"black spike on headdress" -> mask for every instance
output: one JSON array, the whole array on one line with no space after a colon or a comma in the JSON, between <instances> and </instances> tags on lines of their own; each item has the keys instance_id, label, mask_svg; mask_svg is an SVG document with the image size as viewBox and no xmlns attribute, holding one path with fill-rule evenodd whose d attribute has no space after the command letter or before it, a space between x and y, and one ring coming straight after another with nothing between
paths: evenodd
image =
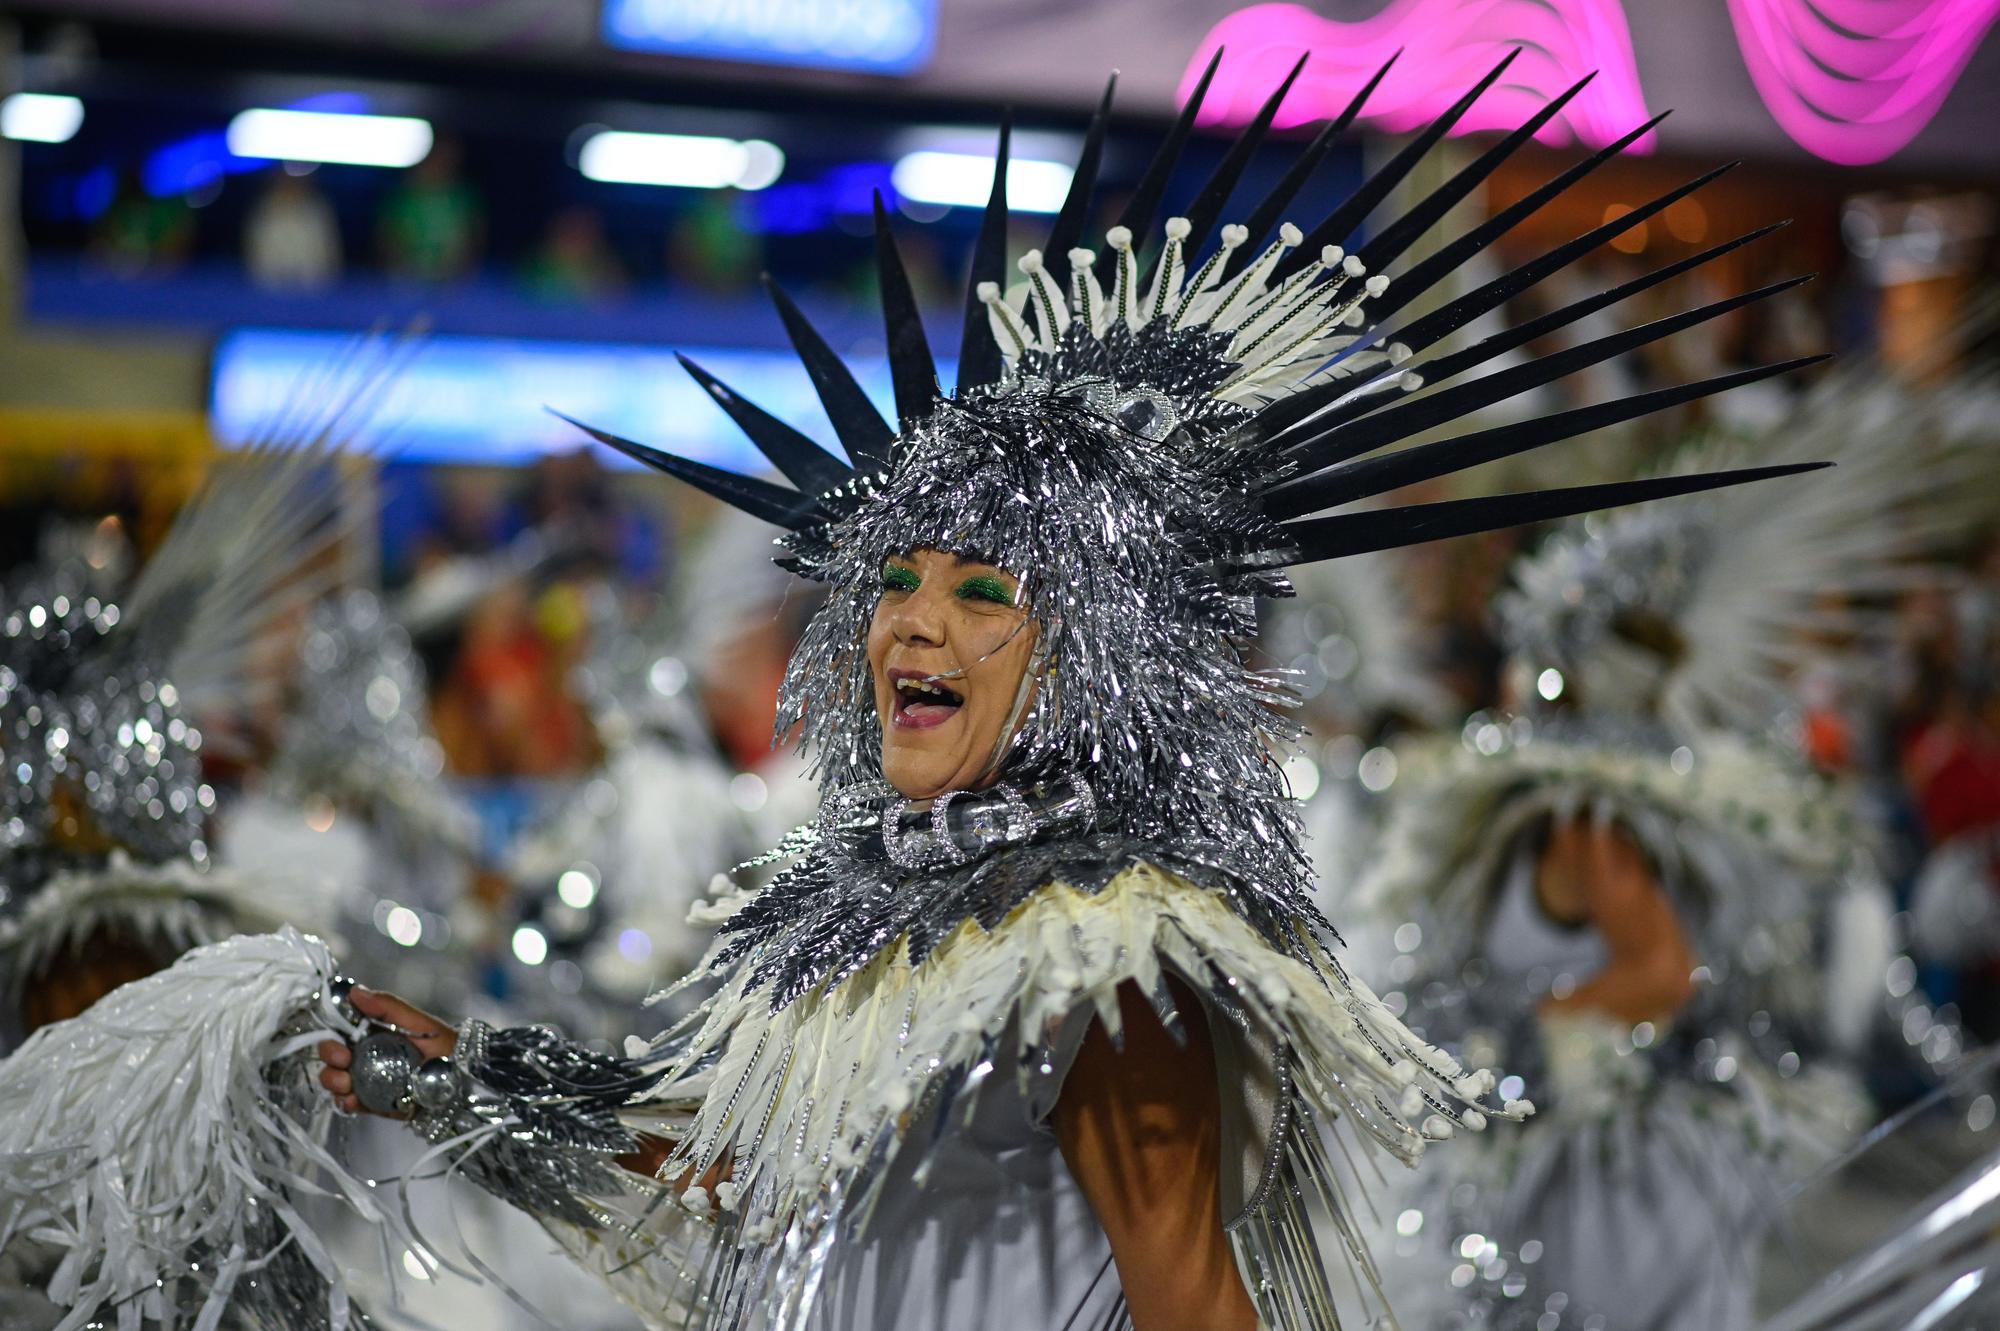
<instances>
[{"instance_id":1,"label":"black spike on headdress","mask_svg":"<svg viewBox=\"0 0 2000 1331\"><path fill-rule=\"evenodd\" d=\"M853 478L852 470L805 435L744 398L686 356L676 353L678 361L775 467L802 492L815 495L840 488Z\"/></svg>"},{"instance_id":2,"label":"black spike on headdress","mask_svg":"<svg viewBox=\"0 0 2000 1331\"><path fill-rule=\"evenodd\" d=\"M1398 258L1428 230L1539 131L1595 78L1595 71L1582 78L1541 107L1522 124L1368 240L1355 251L1369 272L1379 272Z\"/></svg>"},{"instance_id":3,"label":"black spike on headdress","mask_svg":"<svg viewBox=\"0 0 2000 1331\"><path fill-rule=\"evenodd\" d=\"M992 331L990 317L979 295L980 285L990 282L1006 288L1006 250L1008 217L1007 182L1010 155L1011 115L1003 115L993 166L993 178L967 281L963 330L959 354L956 391L961 397L971 388L993 383L1000 378L1003 366L1002 351Z\"/></svg>"},{"instance_id":4,"label":"black spike on headdress","mask_svg":"<svg viewBox=\"0 0 2000 1331\"><path fill-rule=\"evenodd\" d=\"M1345 243L1361 223L1406 176L1520 55L1518 46L1501 59L1490 72L1363 183L1303 239L1303 243L1286 256L1274 272L1271 281L1280 282L1316 258L1325 245Z\"/></svg>"},{"instance_id":5,"label":"black spike on headdress","mask_svg":"<svg viewBox=\"0 0 2000 1331\"><path fill-rule=\"evenodd\" d=\"M1436 385L1510 350L1536 340L1607 307L1703 265L1789 225L1786 220L1761 227L1649 273L1494 334L1458 352L1435 358L1422 366L1428 384ZM1495 306L1512 297L1513 291L1496 297ZM1436 337L1429 337L1425 345L1437 341Z\"/></svg>"},{"instance_id":6,"label":"black spike on headdress","mask_svg":"<svg viewBox=\"0 0 2000 1331\"><path fill-rule=\"evenodd\" d=\"M1521 365L1400 403L1350 422L1318 431L1287 448L1287 455L1299 458L1305 467L1316 469L1330 467L1434 428L1713 318L1800 285L1811 277L1802 276L1743 293L1534 359ZM1290 480L1273 492L1303 496L1313 493L1313 475ZM1303 506L1281 516L1291 516L1312 510ZM1681 393L1700 385L1664 390ZM1663 400L1652 410L1671 404Z\"/></svg>"},{"instance_id":7,"label":"black spike on headdress","mask_svg":"<svg viewBox=\"0 0 2000 1331\"><path fill-rule=\"evenodd\" d=\"M1416 365L1427 387L1435 387L1510 351L1570 325L1587 316L1702 265L1788 225L1778 221L1518 325L1507 327L1461 350ZM1308 433L1319 433L1400 400L1382 392L1358 393L1355 379L1330 379L1272 404L1257 415L1258 430L1277 448L1284 449L1302 441ZM1448 325L1420 331L1418 326L1431 323L1428 316L1393 337L1418 353L1464 324L1499 306L1518 292L1514 277L1542 262L1538 260L1486 284L1469 295L1470 305L1453 302L1454 314ZM1363 382L1378 387L1381 379L1402 373L1391 368ZM1286 433L1303 424L1293 438Z\"/></svg>"},{"instance_id":8,"label":"black spike on headdress","mask_svg":"<svg viewBox=\"0 0 2000 1331\"><path fill-rule=\"evenodd\" d=\"M1117 77L1115 71L1108 80L1100 103L1088 127L1082 152L1076 165L1065 200L1058 214L1045 247L1045 259L1050 264L1061 263L1067 267L1069 252L1078 247L1083 236L1097 180Z\"/></svg>"},{"instance_id":9,"label":"black spike on headdress","mask_svg":"<svg viewBox=\"0 0 2000 1331\"><path fill-rule=\"evenodd\" d=\"M895 431L881 416L845 364L787 295L767 273L762 279L787 329L789 337L811 380L823 408L852 464L864 472L877 472L888 467Z\"/></svg>"},{"instance_id":10,"label":"black spike on headdress","mask_svg":"<svg viewBox=\"0 0 2000 1331\"><path fill-rule=\"evenodd\" d=\"M648 466L675 477L752 516L795 532L828 518L814 496L671 454L584 424L558 411L551 413L595 439Z\"/></svg>"},{"instance_id":11,"label":"black spike on headdress","mask_svg":"<svg viewBox=\"0 0 2000 1331\"><path fill-rule=\"evenodd\" d=\"M1223 55L1223 48L1218 47L1181 111L1174 125L1160 145L1117 223L1131 231L1135 248L1143 246L1174 169Z\"/></svg>"},{"instance_id":12,"label":"black spike on headdress","mask_svg":"<svg viewBox=\"0 0 2000 1331\"><path fill-rule=\"evenodd\" d=\"M1371 315L1380 322L1409 304L1559 194L1658 126L1671 112L1662 113L1560 173L1464 235L1437 250L1397 278L1390 290L1371 304Z\"/></svg>"},{"instance_id":13,"label":"black spike on headdress","mask_svg":"<svg viewBox=\"0 0 2000 1331\"><path fill-rule=\"evenodd\" d=\"M1268 196L1258 205L1245 225L1249 234L1247 242L1232 255L1224 270L1223 281L1231 280L1261 251L1269 235L1284 219L1284 213L1305 183L1313 176L1338 139L1352 123L1367 100L1403 53L1399 48L1351 98L1340 114L1320 131Z\"/></svg>"},{"instance_id":14,"label":"black spike on headdress","mask_svg":"<svg viewBox=\"0 0 2000 1331\"><path fill-rule=\"evenodd\" d=\"M1822 469L1833 464L1815 462L1552 489L1412 505L1301 520L1282 525L1299 554L1286 562L1298 565L1447 538L1565 518L1584 513Z\"/></svg>"},{"instance_id":15,"label":"black spike on headdress","mask_svg":"<svg viewBox=\"0 0 2000 1331\"><path fill-rule=\"evenodd\" d=\"M888 215L879 191L874 196L875 238L880 296L884 317L885 337L898 419L904 428L928 417L939 397L936 366L924 330L921 314L894 239Z\"/></svg>"},{"instance_id":16,"label":"black spike on headdress","mask_svg":"<svg viewBox=\"0 0 2000 1331\"><path fill-rule=\"evenodd\" d=\"M1338 466L1272 492L1266 511L1274 518L1287 519L1322 510L1538 448L1823 361L1826 356L1811 356L1736 372L1476 432Z\"/></svg>"},{"instance_id":17,"label":"black spike on headdress","mask_svg":"<svg viewBox=\"0 0 2000 1331\"><path fill-rule=\"evenodd\" d=\"M1290 71L1266 100L1201 188L1186 213L1191 229L1184 241L1185 252L1191 258L1199 254L1238 183L1263 141L1284 99L1304 68L1310 52L1301 55Z\"/></svg>"},{"instance_id":18,"label":"black spike on headdress","mask_svg":"<svg viewBox=\"0 0 2000 1331\"><path fill-rule=\"evenodd\" d=\"M1732 169L1736 164L1727 162L1638 207L1553 248L1525 264L1514 266L1486 286L1493 290L1489 296L1485 288L1454 300L1413 322L1400 336L1414 350L1429 346L1492 306L1483 304L1497 294L1497 304L1510 299L1579 258L1616 238ZM1377 318L1385 317L1378 309Z\"/></svg>"}]
</instances>

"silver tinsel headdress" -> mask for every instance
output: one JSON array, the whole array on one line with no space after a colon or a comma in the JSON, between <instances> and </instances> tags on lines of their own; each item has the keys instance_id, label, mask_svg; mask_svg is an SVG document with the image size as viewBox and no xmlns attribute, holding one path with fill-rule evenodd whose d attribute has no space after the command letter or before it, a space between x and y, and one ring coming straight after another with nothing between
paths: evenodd
<instances>
[{"instance_id":1,"label":"silver tinsel headdress","mask_svg":"<svg viewBox=\"0 0 2000 1331\"><path fill-rule=\"evenodd\" d=\"M1810 665L1872 671L1879 657L1860 648L1885 646L1895 595L1943 577L1934 561L1978 518L1962 496L1980 491L1991 469L1990 444L1955 425L1960 402L1948 394L1903 389L1879 366L1858 361L1828 376L1776 424L1747 440L1715 436L1686 451L1676 470L1683 472L1753 454L1762 462L1784 464L1818 456L1838 465L1798 483L1779 506L1743 490L1595 517L1557 533L1515 568L1512 586L1495 601L1501 637L1524 681L1539 681L1541 695L1600 714L1622 714L1665 723L1678 732L1725 726L1757 734L1780 722L1795 704L1797 672Z\"/></svg>"},{"instance_id":2,"label":"silver tinsel headdress","mask_svg":"<svg viewBox=\"0 0 2000 1331\"><path fill-rule=\"evenodd\" d=\"M1039 698L1006 768L1010 780L1080 768L1126 822L1225 832L1230 844L1287 842L1291 819L1270 747L1290 734L1282 683L1247 668L1256 597L1290 595L1284 567L1754 479L1797 468L1765 468L1331 514L1327 510L1790 369L1789 362L1384 454L1387 446L1792 285L1771 286L1469 382L1449 384L1493 358L1764 234L1756 232L1458 351L1436 352L1448 335L1720 174L1712 171L1412 321L1394 316L1513 226L1650 128L1642 126L1401 273L1392 285L1385 271L1582 88L1571 88L1350 252L1351 235L1513 60L1511 55L1308 233L1279 219L1369 93L1365 89L1242 225L1216 226L1291 82L1277 89L1149 261L1140 253L1208 83L1204 77L1098 253L1080 247L1104 137L1109 90L1048 243L1017 262L1019 280L1004 288L1008 131L1002 130L993 186L973 260L955 394L942 393L907 278L878 200L876 238L898 425L885 422L829 347L782 291L771 294L847 456L839 459L690 363L688 369L790 482L790 487L723 471L592 430L598 439L785 529L788 566L832 590L791 663L778 728L799 724L830 791L879 775L879 738L863 648L885 557L927 547L976 556L1017 572L1041 630Z\"/></svg>"},{"instance_id":3,"label":"silver tinsel headdress","mask_svg":"<svg viewBox=\"0 0 2000 1331\"><path fill-rule=\"evenodd\" d=\"M477 845L476 816L442 784L445 757L429 721L427 675L407 630L373 591L351 589L323 597L311 607L301 634L294 695L267 769L272 786L294 801L322 799L371 819L382 831L401 838L404 850L425 845L447 847L461 856L471 856Z\"/></svg>"}]
</instances>

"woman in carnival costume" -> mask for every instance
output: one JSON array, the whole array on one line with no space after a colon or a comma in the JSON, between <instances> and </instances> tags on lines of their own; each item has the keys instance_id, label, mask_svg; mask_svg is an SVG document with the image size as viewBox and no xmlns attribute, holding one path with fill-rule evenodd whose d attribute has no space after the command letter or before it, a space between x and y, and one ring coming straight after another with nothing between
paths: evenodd
<instances>
[{"instance_id":1,"label":"woman in carnival costume","mask_svg":"<svg viewBox=\"0 0 2000 1331\"><path fill-rule=\"evenodd\" d=\"M1474 715L1460 735L1405 744L1378 857L1360 891L1368 907L1422 941L1387 999L1429 1038L1533 1080L1542 1114L1511 1140L1480 1142L1422 1181L1397 1214L1400 1308L1409 1326L1740 1328L1750 1325L1759 1247L1792 1182L1828 1158L1865 1121L1866 1102L1843 1066L1881 1020L1889 933L1876 830L1856 791L1808 768L1797 754L1798 709L1789 692L1803 668L1856 673L1885 620L1883 599L1936 574L1922 565L1940 539L1939 506L1970 477L1966 450L1940 443L1920 402L1883 417L1867 372L1830 376L1755 451L1766 462L1828 452L1838 464L1769 507L1740 491L1593 518L1522 559L1497 609L1515 715ZM1957 1031L1941 1029L1937 1050L1957 1057ZM1931 1012L1896 1014L1928 1027ZM1740 451L1717 443L1696 456Z\"/></svg>"},{"instance_id":2,"label":"woman in carnival costume","mask_svg":"<svg viewBox=\"0 0 2000 1331\"><path fill-rule=\"evenodd\" d=\"M1542 332L1545 321L1409 367L1466 322L1688 193L1698 179L1414 321L1396 312L1641 132L1595 154L1390 282L1383 271L1582 88L1572 88L1348 254L1342 243L1505 68L1506 60L1308 234L1279 219L1361 97L1242 225L1216 226L1285 89L1274 95L1148 263L1139 255L1201 98L1193 97L1098 254L1080 246L1105 126L1100 113L1053 236L1005 282L1006 133L974 262L956 394L943 395L891 233L876 230L898 421L885 421L793 304L776 302L848 459L834 456L689 366L792 485L734 475L604 435L599 438L778 526L785 564L829 590L789 667L778 729L801 727L825 794L818 818L772 853L789 862L765 887L718 902L719 940L690 979L713 988L682 1025L611 1060L541 1030L456 1030L389 997L338 984L325 949L296 935L236 940L119 994L0 1071L0 1147L16 1153L0 1192L71 1241L70 1305L232 1303L285 1325L347 1325L352 1310L287 1209L235 1205L247 1189L279 1198L333 1163L317 1146L305 1046L320 1038L321 1078L344 1107L407 1113L442 1162L538 1215L656 1326L1334 1328L1337 1290L1370 1315L1372 1271L1332 1142L1413 1163L1427 1143L1530 1111L1410 1032L1336 961L1275 752L1293 738L1284 682L1247 668L1258 597L1287 595L1286 566L1783 473L1767 468L1321 516L1327 509L1789 368L1776 366L1366 458L1409 436L1765 294L1733 298L1512 371L1445 383ZM133 1167L131 1138L66 1139L64 1113L149 1113L101 1103L105 1061L129 1055L134 1012L186 1012L173 1037L255 1051L188 1091L188 1114L227 1125L199 1141L232 1164L162 1183ZM432 1254L368 1188L336 1171L329 1184L419 1254ZM1559 325L1698 263L1709 253L1550 315ZM82 1183L98 1162L126 1168L116 1196ZM1315 1238L1329 1222L1339 1240L1332 1271ZM253 1264L287 1233L282 1266ZM235 1001L205 1009L224 974Z\"/></svg>"}]
</instances>

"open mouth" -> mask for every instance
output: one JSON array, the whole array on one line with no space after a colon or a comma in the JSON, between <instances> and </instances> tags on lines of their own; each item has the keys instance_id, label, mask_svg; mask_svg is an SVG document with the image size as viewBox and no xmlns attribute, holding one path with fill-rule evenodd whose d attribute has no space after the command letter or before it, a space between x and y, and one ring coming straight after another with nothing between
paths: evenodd
<instances>
[{"instance_id":1,"label":"open mouth","mask_svg":"<svg viewBox=\"0 0 2000 1331\"><path fill-rule=\"evenodd\" d=\"M934 680L924 672L898 669L889 671L893 700L893 723L899 726L914 728L928 728L940 725L951 719L964 704L963 696L943 683Z\"/></svg>"}]
</instances>

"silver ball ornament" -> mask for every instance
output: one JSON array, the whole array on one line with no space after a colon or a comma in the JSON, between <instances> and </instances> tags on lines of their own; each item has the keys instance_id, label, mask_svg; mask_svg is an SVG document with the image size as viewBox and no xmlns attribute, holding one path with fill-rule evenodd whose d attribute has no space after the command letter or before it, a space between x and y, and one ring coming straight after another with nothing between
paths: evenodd
<instances>
[{"instance_id":1,"label":"silver ball ornament","mask_svg":"<svg viewBox=\"0 0 2000 1331\"><path fill-rule=\"evenodd\" d=\"M399 1113L405 1109L414 1073L424 1061L420 1051L401 1032L381 1031L365 1037L355 1045L351 1073L355 1094L365 1108L378 1113Z\"/></svg>"},{"instance_id":2,"label":"silver ball ornament","mask_svg":"<svg viewBox=\"0 0 2000 1331\"><path fill-rule=\"evenodd\" d=\"M437 1057L424 1062L416 1071L410 1083L410 1094L420 1108L433 1112L441 1112L455 1104L462 1097L463 1085L457 1066L449 1057Z\"/></svg>"}]
</instances>

